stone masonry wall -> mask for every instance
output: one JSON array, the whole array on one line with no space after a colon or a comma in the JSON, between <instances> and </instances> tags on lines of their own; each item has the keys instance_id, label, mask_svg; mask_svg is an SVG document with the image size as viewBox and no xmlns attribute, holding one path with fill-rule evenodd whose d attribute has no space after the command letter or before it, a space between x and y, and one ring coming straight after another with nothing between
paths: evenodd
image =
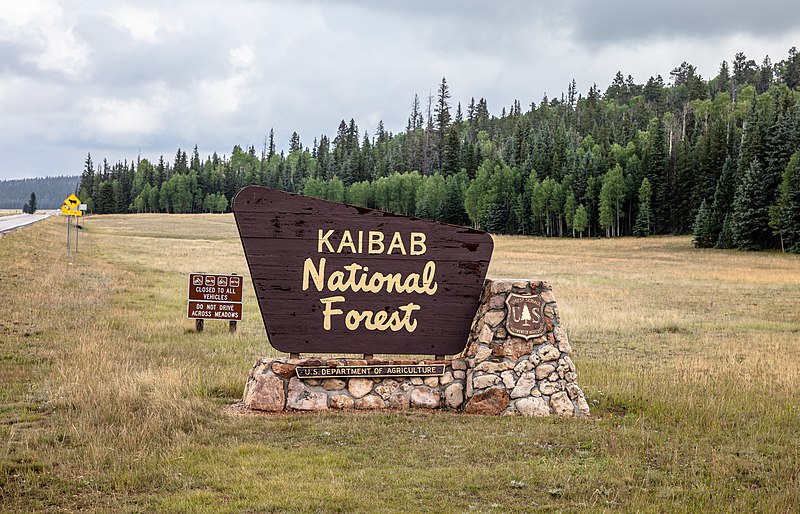
<instances>
[{"instance_id":1,"label":"stone masonry wall","mask_svg":"<svg viewBox=\"0 0 800 514\"><path fill-rule=\"evenodd\" d=\"M581 417L589 414L589 408L583 392L577 384L576 367L570 356L572 349L565 329L561 324L557 305L551 286L547 282L528 280L487 280L482 291L482 298L464 354L468 366L465 395L464 411L469 413L541 416ZM527 339L513 336L505 329L508 312L506 300L510 293L539 296L544 303L545 332L543 336Z\"/></svg>"},{"instance_id":2,"label":"stone masonry wall","mask_svg":"<svg viewBox=\"0 0 800 514\"><path fill-rule=\"evenodd\" d=\"M437 409L444 407L455 410L463 405L467 365L464 359L455 359L451 361L424 361L396 359L392 360L372 359L294 359L261 357L251 371L244 393L244 404L252 409L274 412L285 410L314 411L332 409L403 409L414 408ZM300 366L346 366L432 364L446 364L444 376L438 377L349 378L300 379L295 376L295 367Z\"/></svg>"},{"instance_id":3,"label":"stone masonry wall","mask_svg":"<svg viewBox=\"0 0 800 514\"><path fill-rule=\"evenodd\" d=\"M589 415L589 408L583 393L578 385L575 366L570 357L572 350L565 330L560 324L558 309L550 285L545 282L522 280L487 280L482 291L482 296L464 352L451 360L440 361L430 360L384 359L260 358L252 368L245 388L243 401L247 408L271 412L288 411L316 411L332 409L446 409L474 414L579 417ZM445 374L440 377L348 378L298 379L295 373L296 366L325 366L406 365L410 364L445 364ZM537 295L544 301L544 322L547 327L543 336L527 339L513 336L506 331L507 295L511 293Z\"/></svg>"}]
</instances>

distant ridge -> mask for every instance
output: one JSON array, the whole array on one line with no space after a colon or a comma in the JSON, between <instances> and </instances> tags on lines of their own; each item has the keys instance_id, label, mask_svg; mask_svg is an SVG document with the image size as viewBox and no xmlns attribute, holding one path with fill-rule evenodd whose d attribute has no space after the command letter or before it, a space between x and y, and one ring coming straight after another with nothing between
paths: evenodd
<instances>
[{"instance_id":1,"label":"distant ridge","mask_svg":"<svg viewBox=\"0 0 800 514\"><path fill-rule=\"evenodd\" d=\"M0 209L21 209L30 197L31 193L36 193L38 209L53 209L58 208L69 194L75 193L80 177L76 176L58 176L56 177L32 178L0 181Z\"/></svg>"}]
</instances>

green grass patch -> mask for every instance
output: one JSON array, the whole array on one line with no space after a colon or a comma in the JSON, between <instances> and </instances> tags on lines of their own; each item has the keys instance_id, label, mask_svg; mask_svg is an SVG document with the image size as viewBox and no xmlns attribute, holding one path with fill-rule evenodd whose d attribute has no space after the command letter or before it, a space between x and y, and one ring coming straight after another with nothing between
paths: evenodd
<instances>
[{"instance_id":1,"label":"green grass patch","mask_svg":"<svg viewBox=\"0 0 800 514\"><path fill-rule=\"evenodd\" d=\"M0 509L11 512L54 511L143 512L437 512L626 511L665 512L794 511L800 503L800 310L800 260L796 256L692 250L688 237L577 241L498 236L490 275L550 279L571 337L579 381L589 401L593 416L582 420L523 419L412 412L244 415L228 406L240 398L249 369L260 355L277 355L266 339L232 216L95 216L86 221L79 254L66 258L62 224L51 219L0 238L0 299L7 308L0 325ZM202 335L185 316L187 274L192 271L235 272L245 276L245 319L234 336L224 323L208 322Z\"/></svg>"}]
</instances>

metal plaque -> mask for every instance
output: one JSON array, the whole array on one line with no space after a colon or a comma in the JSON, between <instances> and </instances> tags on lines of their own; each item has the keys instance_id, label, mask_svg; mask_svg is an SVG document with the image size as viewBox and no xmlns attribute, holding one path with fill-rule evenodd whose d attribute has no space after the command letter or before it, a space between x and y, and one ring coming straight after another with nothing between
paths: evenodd
<instances>
[{"instance_id":1,"label":"metal plaque","mask_svg":"<svg viewBox=\"0 0 800 514\"><path fill-rule=\"evenodd\" d=\"M506 329L510 334L527 339L541 336L545 334L546 330L543 311L544 303L539 295L523 295L515 293L510 293L506 299L506 303L508 308L508 313L506 321Z\"/></svg>"},{"instance_id":2,"label":"metal plaque","mask_svg":"<svg viewBox=\"0 0 800 514\"><path fill-rule=\"evenodd\" d=\"M338 378L353 378L357 377L370 378L401 377L437 377L445 375L445 364L431 364L397 365L388 364L383 365L339 366L311 366L307 367L301 366L295 368L297 377L303 379Z\"/></svg>"}]
</instances>

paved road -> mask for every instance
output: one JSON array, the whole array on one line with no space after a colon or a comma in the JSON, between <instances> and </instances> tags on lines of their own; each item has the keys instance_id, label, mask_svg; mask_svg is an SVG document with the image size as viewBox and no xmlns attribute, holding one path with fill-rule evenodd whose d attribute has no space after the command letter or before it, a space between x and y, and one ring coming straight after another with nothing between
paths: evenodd
<instances>
[{"instance_id":1,"label":"paved road","mask_svg":"<svg viewBox=\"0 0 800 514\"><path fill-rule=\"evenodd\" d=\"M45 212L34 214L22 214L6 216L0 216L0 234L27 225L34 223L53 215L53 212Z\"/></svg>"}]
</instances>

